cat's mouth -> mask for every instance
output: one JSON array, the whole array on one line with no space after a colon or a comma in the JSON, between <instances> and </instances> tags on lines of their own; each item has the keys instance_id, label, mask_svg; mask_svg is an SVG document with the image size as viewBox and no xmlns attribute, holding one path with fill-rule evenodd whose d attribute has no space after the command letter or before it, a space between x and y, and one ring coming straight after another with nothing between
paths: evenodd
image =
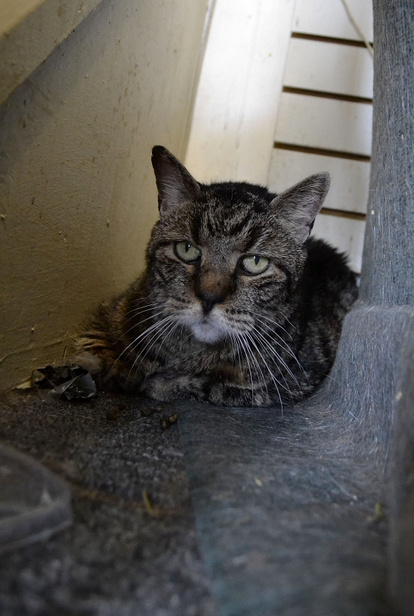
<instances>
[{"instance_id":1,"label":"cat's mouth","mask_svg":"<svg viewBox=\"0 0 414 616\"><path fill-rule=\"evenodd\" d=\"M224 338L226 334L226 330L222 324L218 323L212 318L210 316L206 316L201 318L198 322L193 322L191 325L191 329L193 334L196 339L202 342L209 344L213 344Z\"/></svg>"},{"instance_id":2,"label":"cat's mouth","mask_svg":"<svg viewBox=\"0 0 414 616\"><path fill-rule=\"evenodd\" d=\"M189 328L195 339L206 344L214 344L225 338L229 335L229 325L226 318L220 309L216 307L206 315L202 310L200 305L193 305L184 310L180 310L176 315L180 323Z\"/></svg>"},{"instance_id":3,"label":"cat's mouth","mask_svg":"<svg viewBox=\"0 0 414 616\"><path fill-rule=\"evenodd\" d=\"M226 337L228 333L228 328L220 315L210 314L202 314L198 311L192 311L188 314L182 315L182 320L190 329L194 337L199 341L208 344L213 344Z\"/></svg>"}]
</instances>

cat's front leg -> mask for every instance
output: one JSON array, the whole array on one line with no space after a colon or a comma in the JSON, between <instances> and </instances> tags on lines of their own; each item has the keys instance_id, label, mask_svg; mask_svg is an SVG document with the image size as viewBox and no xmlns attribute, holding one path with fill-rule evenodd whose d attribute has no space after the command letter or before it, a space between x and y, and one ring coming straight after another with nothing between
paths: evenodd
<instances>
[{"instance_id":1,"label":"cat's front leg","mask_svg":"<svg viewBox=\"0 0 414 616\"><path fill-rule=\"evenodd\" d=\"M215 370L210 373L208 386L205 387L207 401L217 406L237 407L254 406L267 406L270 402L267 386L261 383L252 383L239 368L228 364L221 364Z\"/></svg>"},{"instance_id":2,"label":"cat's front leg","mask_svg":"<svg viewBox=\"0 0 414 616\"><path fill-rule=\"evenodd\" d=\"M189 399L203 401L207 400L207 392L209 381L207 377L201 376L182 375L167 373L156 373L144 379L140 391L145 395L160 401L167 401Z\"/></svg>"},{"instance_id":3,"label":"cat's front leg","mask_svg":"<svg viewBox=\"0 0 414 616\"><path fill-rule=\"evenodd\" d=\"M269 396L267 391L262 389L252 390L252 387L245 387L238 385L220 382L212 383L206 398L207 401L216 406L237 407L255 407L268 406L270 402Z\"/></svg>"},{"instance_id":4,"label":"cat's front leg","mask_svg":"<svg viewBox=\"0 0 414 616\"><path fill-rule=\"evenodd\" d=\"M254 390L244 382L239 372L227 367L223 367L218 371L205 375L184 375L173 373L155 373L145 378L139 390L145 395L160 401L185 400L195 400L203 402L209 402L217 406L237 407L254 406L267 406L270 402L267 390L257 386Z\"/></svg>"}]
</instances>

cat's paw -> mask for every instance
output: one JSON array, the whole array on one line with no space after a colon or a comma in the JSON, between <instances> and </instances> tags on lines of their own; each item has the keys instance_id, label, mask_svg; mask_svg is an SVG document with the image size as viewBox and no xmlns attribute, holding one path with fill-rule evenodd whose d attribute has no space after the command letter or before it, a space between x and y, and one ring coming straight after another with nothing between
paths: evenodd
<instances>
[{"instance_id":1,"label":"cat's paw","mask_svg":"<svg viewBox=\"0 0 414 616\"><path fill-rule=\"evenodd\" d=\"M76 354L73 358L73 363L78 365L87 370L92 374L97 374L101 372L103 367L103 360L99 356L94 354L87 351L76 353Z\"/></svg>"},{"instance_id":2,"label":"cat's paw","mask_svg":"<svg viewBox=\"0 0 414 616\"><path fill-rule=\"evenodd\" d=\"M249 388L223 383L216 383L211 387L207 397L207 401L216 406L239 407L244 407L248 406L253 407L269 406L270 402L267 392L259 391L254 392Z\"/></svg>"},{"instance_id":3,"label":"cat's paw","mask_svg":"<svg viewBox=\"0 0 414 616\"><path fill-rule=\"evenodd\" d=\"M205 400L206 396L204 392L207 383L207 379L203 377L198 377L187 375L175 375L163 373L158 373L150 376L145 379L141 386L141 392L147 396L163 402L181 399Z\"/></svg>"}]
</instances>

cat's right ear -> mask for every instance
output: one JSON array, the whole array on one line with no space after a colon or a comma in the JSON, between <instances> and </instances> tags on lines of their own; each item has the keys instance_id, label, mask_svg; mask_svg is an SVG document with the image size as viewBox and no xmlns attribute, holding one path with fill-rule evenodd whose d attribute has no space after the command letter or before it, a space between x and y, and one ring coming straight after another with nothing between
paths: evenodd
<instances>
[{"instance_id":1,"label":"cat's right ear","mask_svg":"<svg viewBox=\"0 0 414 616\"><path fill-rule=\"evenodd\" d=\"M165 215L177 206L184 202L195 201L200 194L200 186L183 165L163 146L154 146L152 152L152 163L154 170L158 192L159 211L161 216Z\"/></svg>"},{"instance_id":2,"label":"cat's right ear","mask_svg":"<svg viewBox=\"0 0 414 616\"><path fill-rule=\"evenodd\" d=\"M329 173L321 173L310 176L277 196L271 203L273 213L282 219L284 225L289 227L291 231L301 243L305 242L308 238L312 229L314 222L316 216L320 210L329 189L330 181Z\"/></svg>"}]
</instances>

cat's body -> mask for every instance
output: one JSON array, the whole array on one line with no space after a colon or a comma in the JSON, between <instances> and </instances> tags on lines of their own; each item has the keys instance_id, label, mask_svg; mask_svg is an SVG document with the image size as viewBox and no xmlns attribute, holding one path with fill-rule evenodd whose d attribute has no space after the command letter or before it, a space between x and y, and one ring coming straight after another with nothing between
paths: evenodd
<instances>
[{"instance_id":1,"label":"cat's body","mask_svg":"<svg viewBox=\"0 0 414 616\"><path fill-rule=\"evenodd\" d=\"M84 365L86 356L98 359L98 375L103 383L113 384L162 400L192 398L232 406L280 404L299 400L313 391L330 370L334 359L344 316L357 296L354 274L349 270L344 257L323 241L307 238L328 189L329 179L326 174L315 175L277 197L261 187L243 183L199 184L167 150L158 145L153 151L153 162L159 194L160 220L155 226L147 249L147 266L143 276L111 304L102 306L80 342Z\"/></svg>"}]
</instances>

